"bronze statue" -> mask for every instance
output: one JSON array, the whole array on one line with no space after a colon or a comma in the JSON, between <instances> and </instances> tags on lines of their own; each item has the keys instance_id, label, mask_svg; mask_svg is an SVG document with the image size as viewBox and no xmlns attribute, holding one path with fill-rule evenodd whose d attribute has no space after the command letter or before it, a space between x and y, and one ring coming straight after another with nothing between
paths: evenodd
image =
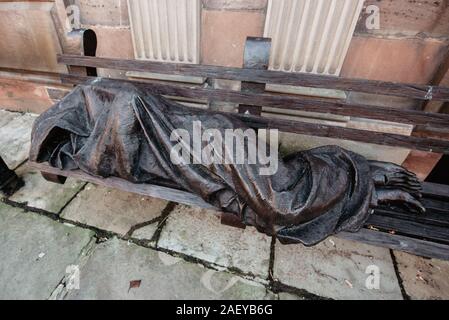
<instances>
[{"instance_id":1,"label":"bronze statue","mask_svg":"<svg viewBox=\"0 0 449 320\"><path fill-rule=\"evenodd\" d=\"M342 231L356 232L362 227L375 207L382 203L399 203L421 213L424 209L419 201L421 185L414 174L395 164L369 161L359 155L336 146L329 146L292 154L278 161L274 175L260 175L260 165L247 162L242 164L226 163L173 163L171 156L172 150L180 141L173 141L173 131L179 129L192 134L194 122L200 122L204 129L212 129L221 134L230 129L248 129L247 125L242 122L234 114L222 114L186 107L153 94L150 89L126 82L96 80L80 86L36 120L32 135L32 145L30 157L31 161L44 162L64 170L80 169L92 175L103 177L115 176L139 184L149 183L174 187L194 193L221 210L236 215L245 225L250 225L269 235L275 235L284 243L302 243L308 246L315 245L329 236ZM250 157L251 153L244 153L245 160ZM257 143L248 138L246 144Z\"/></svg>"},{"instance_id":2,"label":"bronze statue","mask_svg":"<svg viewBox=\"0 0 449 320\"><path fill-rule=\"evenodd\" d=\"M4 161L0 155L0 193L2 193L7 196L11 196L12 195L22 187L24 186L24 183L22 179L18 177L14 171L9 169L5 162Z\"/></svg>"}]
</instances>

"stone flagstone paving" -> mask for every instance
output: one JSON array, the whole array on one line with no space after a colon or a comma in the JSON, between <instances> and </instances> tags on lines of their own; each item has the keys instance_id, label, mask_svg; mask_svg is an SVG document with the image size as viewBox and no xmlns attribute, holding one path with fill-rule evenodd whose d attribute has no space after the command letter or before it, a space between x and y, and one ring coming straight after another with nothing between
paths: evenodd
<instances>
[{"instance_id":1,"label":"stone flagstone paving","mask_svg":"<svg viewBox=\"0 0 449 320\"><path fill-rule=\"evenodd\" d=\"M66 274L66 268L71 265L76 264L83 250L90 242L94 234L88 230L66 225L32 213L26 213L22 210L0 203L0 299L48 299L57 285Z\"/></svg>"},{"instance_id":2,"label":"stone flagstone paving","mask_svg":"<svg viewBox=\"0 0 449 320\"><path fill-rule=\"evenodd\" d=\"M162 231L158 244L159 247L182 253L219 265L226 267L233 267L248 273L264 278L268 277L270 254L271 238L263 234L258 233L254 228L248 228L244 230L227 226L221 225L220 218L215 212L207 210L197 209L182 205L178 205L170 215L165 226Z\"/></svg>"},{"instance_id":3,"label":"stone flagstone paving","mask_svg":"<svg viewBox=\"0 0 449 320\"><path fill-rule=\"evenodd\" d=\"M315 247L272 245L271 238L258 233L252 228L241 230L221 225L219 217L214 212L170 203L157 199L147 198L71 180L64 186L50 184L23 164L27 157L31 128L35 115L7 112L0 109L0 153L25 181L27 185L13 196L0 202L0 299L274 299L306 299L310 298L355 299L449 299L449 262L432 260L348 241L332 238ZM370 276L369 267L377 267L381 275L379 290L366 288L366 281Z\"/></svg>"},{"instance_id":4,"label":"stone flagstone paving","mask_svg":"<svg viewBox=\"0 0 449 320\"><path fill-rule=\"evenodd\" d=\"M92 255L85 266L81 269L80 290L69 291L67 299L180 299L184 300L191 299L250 299L274 299L275 295L267 291L263 285L225 272L220 272L206 268L200 265L187 262L181 259L175 259L167 254L140 247L117 239L113 239L96 247ZM130 282L139 281L140 285L136 288L130 288Z\"/></svg>"},{"instance_id":5,"label":"stone flagstone paving","mask_svg":"<svg viewBox=\"0 0 449 320\"><path fill-rule=\"evenodd\" d=\"M62 212L62 217L66 219L71 220L123 235L127 234L133 226L143 223L153 221L159 217L169 202L163 200L141 196L103 187L88 184Z\"/></svg>"},{"instance_id":6,"label":"stone flagstone paving","mask_svg":"<svg viewBox=\"0 0 449 320\"><path fill-rule=\"evenodd\" d=\"M2 126L0 122L0 153L3 159L11 169L15 169L27 159L30 146L30 140L32 124L37 116L33 114L25 114L23 115L15 113L9 113L10 115ZM4 111L0 116L6 118Z\"/></svg>"},{"instance_id":7,"label":"stone flagstone paving","mask_svg":"<svg viewBox=\"0 0 449 320\"><path fill-rule=\"evenodd\" d=\"M42 177L40 173L29 169L25 164L15 171L25 181L25 186L15 193L10 199L15 202L23 204L30 207L47 211L58 214L66 205L83 187L86 184L69 178L64 185L48 182Z\"/></svg>"},{"instance_id":8,"label":"stone flagstone paving","mask_svg":"<svg viewBox=\"0 0 449 320\"><path fill-rule=\"evenodd\" d=\"M337 299L358 299L383 300L402 299L401 290L395 272L389 249L370 246L364 244L333 238L329 239L312 248L306 248L302 246L284 246L279 243L276 244L274 267L274 277L281 282L293 287L300 288L317 295ZM379 290L371 290L366 287L366 281L371 273L366 273L369 267L376 267L380 272L380 285Z\"/></svg>"}]
</instances>

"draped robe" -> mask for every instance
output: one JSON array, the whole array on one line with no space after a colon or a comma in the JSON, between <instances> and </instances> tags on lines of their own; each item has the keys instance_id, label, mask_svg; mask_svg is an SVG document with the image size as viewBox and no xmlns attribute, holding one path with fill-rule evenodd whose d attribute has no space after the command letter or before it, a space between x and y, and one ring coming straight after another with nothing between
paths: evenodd
<instances>
[{"instance_id":1,"label":"draped robe","mask_svg":"<svg viewBox=\"0 0 449 320\"><path fill-rule=\"evenodd\" d=\"M81 170L89 174L101 177L118 177L134 183L172 186L196 194L218 209L233 214L243 222L269 235L275 235L284 243L301 243L308 246L315 245L329 236L342 231L357 232L368 219L374 186L368 161L359 155L336 146L328 146L292 154L279 160L277 173L265 177L259 174L260 164L175 164L171 161L170 152L177 143L170 138L174 129L184 129L191 133L193 121L200 121L204 129L217 129L224 134L225 129L248 129L248 125L232 114L222 114L183 106L155 94L149 89L136 84L101 79L80 85L58 103L40 116L34 124L30 157L31 161L44 162L63 170ZM247 144L256 142L248 139Z\"/></svg>"}]
</instances>

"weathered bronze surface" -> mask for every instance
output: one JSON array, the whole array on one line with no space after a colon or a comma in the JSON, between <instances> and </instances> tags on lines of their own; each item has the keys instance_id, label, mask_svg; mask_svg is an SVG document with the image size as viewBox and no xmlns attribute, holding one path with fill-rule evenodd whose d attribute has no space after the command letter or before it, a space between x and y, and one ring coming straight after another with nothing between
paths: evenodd
<instances>
[{"instance_id":1,"label":"weathered bronze surface","mask_svg":"<svg viewBox=\"0 0 449 320\"><path fill-rule=\"evenodd\" d=\"M329 146L293 154L279 160L277 173L270 176L259 176L260 166L251 164L198 164L174 165L170 158L170 152L177 142L171 141L170 136L174 129L185 129L192 134L194 121L201 121L203 129L216 129L223 133L227 129L246 129L247 125L232 114L221 114L185 107L153 94L147 89L136 84L104 80L98 80L77 87L59 103L38 118L33 129L30 161L45 162L64 170L80 169L92 175L103 177L115 176L135 183L168 185L197 194L209 203L226 212L233 214L246 225L250 225L269 235L275 235L284 243L302 243L306 245L313 245L340 231L358 231L368 219L372 208L381 203L397 202L419 211L424 210L419 201L421 186L415 175L396 165L378 162L371 162L359 155L335 146ZM250 139L246 143L256 143Z\"/></svg>"},{"instance_id":2,"label":"weathered bronze surface","mask_svg":"<svg viewBox=\"0 0 449 320\"><path fill-rule=\"evenodd\" d=\"M12 195L14 192L21 188L24 184L23 180L18 177L15 173L14 171L10 170L0 155L0 192L8 196Z\"/></svg>"}]
</instances>

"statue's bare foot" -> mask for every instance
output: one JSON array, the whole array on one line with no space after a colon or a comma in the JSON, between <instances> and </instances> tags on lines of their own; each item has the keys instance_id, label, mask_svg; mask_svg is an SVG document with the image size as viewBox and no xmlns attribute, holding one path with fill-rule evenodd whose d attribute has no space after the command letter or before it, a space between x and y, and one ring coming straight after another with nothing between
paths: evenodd
<instances>
[{"instance_id":1,"label":"statue's bare foot","mask_svg":"<svg viewBox=\"0 0 449 320\"><path fill-rule=\"evenodd\" d=\"M397 203L405 206L414 212L421 213L425 213L426 211L425 207L421 204L422 203L409 193L405 191L398 189L394 189L376 188L376 192L377 200L378 204L390 204Z\"/></svg>"},{"instance_id":2,"label":"statue's bare foot","mask_svg":"<svg viewBox=\"0 0 449 320\"><path fill-rule=\"evenodd\" d=\"M400 166L390 163L380 162L374 161L370 161L370 165L373 179L376 187L381 187L386 189L390 188L394 190L395 189L399 189L411 194L415 197L420 198L421 196L422 185L421 183L415 174Z\"/></svg>"}]
</instances>

